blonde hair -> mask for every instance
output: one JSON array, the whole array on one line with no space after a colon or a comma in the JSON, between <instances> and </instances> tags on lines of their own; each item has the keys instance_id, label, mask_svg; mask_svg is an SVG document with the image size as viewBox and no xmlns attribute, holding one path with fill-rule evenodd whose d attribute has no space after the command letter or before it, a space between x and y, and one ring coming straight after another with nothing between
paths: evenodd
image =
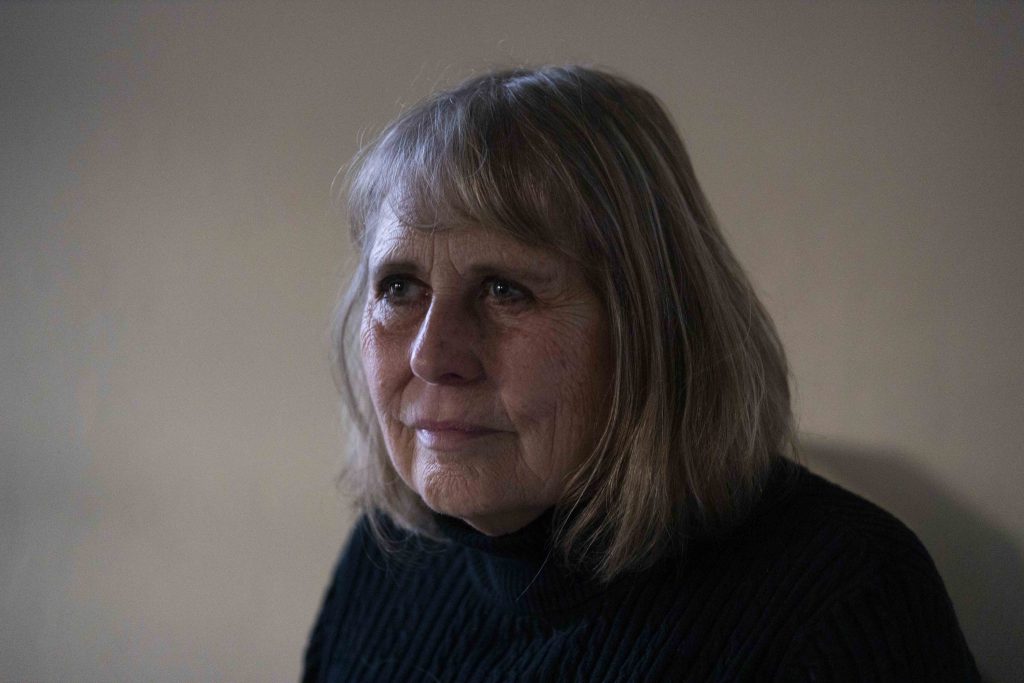
<instances>
[{"instance_id":1,"label":"blonde hair","mask_svg":"<svg viewBox=\"0 0 1024 683\"><path fill-rule=\"evenodd\" d=\"M372 522L382 512L401 526L433 536L432 513L394 472L373 412L358 353L358 324L367 286L367 253L376 219L385 207L406 224L429 229L466 221L557 251L575 262L606 305L614 362L608 420L593 450L570 480L557 510L556 546L562 556L605 580L647 566L668 552L681 551L687 539L739 520L757 499L774 456L792 452L792 422L786 360L773 324L727 245L699 185L684 145L660 102L643 88L610 73L580 66L492 71L435 94L401 115L356 157L348 172L347 199L351 237L361 254L358 267L337 308L334 323L336 381L352 427L345 476Z\"/></svg>"}]
</instances>

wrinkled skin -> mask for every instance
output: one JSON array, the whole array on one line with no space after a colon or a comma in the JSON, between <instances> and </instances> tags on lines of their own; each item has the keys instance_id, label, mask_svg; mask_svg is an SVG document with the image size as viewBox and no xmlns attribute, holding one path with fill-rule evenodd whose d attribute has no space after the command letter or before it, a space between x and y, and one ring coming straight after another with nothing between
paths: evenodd
<instances>
[{"instance_id":1,"label":"wrinkled skin","mask_svg":"<svg viewBox=\"0 0 1024 683\"><path fill-rule=\"evenodd\" d=\"M607 323L600 300L586 284L579 269L555 253L526 246L511 237L470 225L427 231L404 227L386 213L375 227L369 258L369 286L360 330L362 358L375 410L393 466L401 478L432 510L462 519L489 536L509 533L529 523L559 499L568 476L588 453L603 425L610 376ZM472 433L412 427L419 420L466 422L492 431Z\"/></svg>"}]
</instances>

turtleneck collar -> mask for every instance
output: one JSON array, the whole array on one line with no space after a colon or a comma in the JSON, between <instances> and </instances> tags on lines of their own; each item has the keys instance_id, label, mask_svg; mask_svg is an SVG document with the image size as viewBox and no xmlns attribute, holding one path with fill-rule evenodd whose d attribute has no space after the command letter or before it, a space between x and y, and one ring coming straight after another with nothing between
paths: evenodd
<instances>
[{"instance_id":1,"label":"turtleneck collar","mask_svg":"<svg viewBox=\"0 0 1024 683\"><path fill-rule=\"evenodd\" d=\"M554 510L553 506L522 528L507 534L496 536L490 536L478 531L461 519L436 513L435 519L441 532L445 538L458 544L491 555L502 557L515 557L520 558L532 556L536 557L546 553L552 533Z\"/></svg>"},{"instance_id":2,"label":"turtleneck collar","mask_svg":"<svg viewBox=\"0 0 1024 683\"><path fill-rule=\"evenodd\" d=\"M561 564L551 542L555 517L553 507L522 528L502 536L489 536L478 531L460 519L443 515L435 515L435 520L442 535L452 543L474 587L484 599L496 607L516 613L553 613L566 612L600 595L605 588L594 579Z\"/></svg>"},{"instance_id":3,"label":"turtleneck collar","mask_svg":"<svg viewBox=\"0 0 1024 683\"><path fill-rule=\"evenodd\" d=\"M458 518L436 514L434 518L441 535L449 541L457 554L460 570L466 572L476 591L492 605L515 613L570 613L577 607L642 580L641 574L626 574L609 584L603 584L585 573L565 566L560 560L552 542L556 517L554 508L550 508L520 530L500 536L487 536ZM748 516L737 527L705 537L699 536L691 539L687 552L681 557L671 552L654 566L640 573L678 570L687 563L696 561L701 553L728 541L733 534L749 532L751 521L766 516L774 507L784 504L804 468L783 458L778 458L773 463L760 499Z\"/></svg>"}]
</instances>

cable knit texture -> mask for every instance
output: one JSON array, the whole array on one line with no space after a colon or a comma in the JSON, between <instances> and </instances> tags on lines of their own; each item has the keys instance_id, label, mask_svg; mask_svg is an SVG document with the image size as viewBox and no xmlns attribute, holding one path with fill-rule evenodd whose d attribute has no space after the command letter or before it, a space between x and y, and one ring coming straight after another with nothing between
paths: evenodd
<instances>
[{"instance_id":1,"label":"cable knit texture","mask_svg":"<svg viewBox=\"0 0 1024 683\"><path fill-rule=\"evenodd\" d=\"M401 549L396 555L382 552L362 518L341 555L305 652L303 681L965 681L980 679L957 622L954 610L932 560L914 534L889 513L796 465L780 460L760 502L746 522L727 533L693 541L682 556L666 558L653 567L604 585L562 568L549 551L551 511L513 534L494 538L479 533L455 518L437 517L448 543L433 542L391 527Z\"/></svg>"}]
</instances>

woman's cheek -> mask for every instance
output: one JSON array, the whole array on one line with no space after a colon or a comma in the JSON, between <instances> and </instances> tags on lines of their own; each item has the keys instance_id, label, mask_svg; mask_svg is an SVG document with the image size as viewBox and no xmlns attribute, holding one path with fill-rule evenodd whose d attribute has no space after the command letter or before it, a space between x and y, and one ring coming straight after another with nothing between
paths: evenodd
<instances>
[{"instance_id":1,"label":"woman's cheek","mask_svg":"<svg viewBox=\"0 0 1024 683\"><path fill-rule=\"evenodd\" d=\"M563 361L560 357L561 347L551 339L538 335L522 335L502 358L501 367L503 400L521 434L528 434L535 438L550 439L555 416L564 398L564 384L567 380Z\"/></svg>"},{"instance_id":2,"label":"woman's cheek","mask_svg":"<svg viewBox=\"0 0 1024 683\"><path fill-rule=\"evenodd\" d=\"M592 331L591 326L576 324L566 324L559 327L558 332L549 337L537 357L544 360L534 366L534 386L548 386L549 392L543 396L548 409L557 408L554 412L557 416L552 427L554 439L558 442L560 451L569 445L585 441L585 434L593 429L598 416L597 404L603 399L604 375L607 371L602 365L596 348L601 341Z\"/></svg>"},{"instance_id":3,"label":"woman's cheek","mask_svg":"<svg viewBox=\"0 0 1024 683\"><path fill-rule=\"evenodd\" d=\"M385 443L387 452L397 473L407 485L411 485L411 448L399 422L403 372L393 339L375 321L367 320L361 333L362 355L364 369L372 403Z\"/></svg>"},{"instance_id":4,"label":"woman's cheek","mask_svg":"<svg viewBox=\"0 0 1024 683\"><path fill-rule=\"evenodd\" d=\"M383 429L386 429L385 418L390 412L388 406L397 399L395 395L402 388L398 385L405 373L403 369L403 348L400 335L395 334L394 330L378 317L370 315L365 318L361 332L361 350L363 365L368 386Z\"/></svg>"},{"instance_id":5,"label":"woman's cheek","mask_svg":"<svg viewBox=\"0 0 1024 683\"><path fill-rule=\"evenodd\" d=\"M414 304L394 305L382 300L369 300L364 316L364 325L368 325L378 334L392 335L406 331L414 323L419 305Z\"/></svg>"}]
</instances>

